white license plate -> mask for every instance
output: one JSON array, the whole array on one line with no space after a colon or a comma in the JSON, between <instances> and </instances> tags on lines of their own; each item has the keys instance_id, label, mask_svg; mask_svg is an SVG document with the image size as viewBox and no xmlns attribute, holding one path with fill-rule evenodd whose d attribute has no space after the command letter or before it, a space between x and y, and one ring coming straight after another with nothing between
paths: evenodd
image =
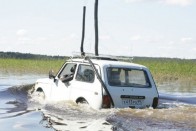
<instances>
[{"instance_id":1,"label":"white license plate","mask_svg":"<svg viewBox=\"0 0 196 131\"><path fill-rule=\"evenodd\" d=\"M122 104L125 105L142 105L143 101L144 100L138 99L122 99Z\"/></svg>"}]
</instances>

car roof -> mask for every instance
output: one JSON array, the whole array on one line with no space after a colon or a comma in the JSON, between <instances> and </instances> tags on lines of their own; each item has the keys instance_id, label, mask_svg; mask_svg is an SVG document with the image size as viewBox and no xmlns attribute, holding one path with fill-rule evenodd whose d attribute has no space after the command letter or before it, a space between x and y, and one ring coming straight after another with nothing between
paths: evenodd
<instances>
[{"instance_id":1,"label":"car roof","mask_svg":"<svg viewBox=\"0 0 196 131\"><path fill-rule=\"evenodd\" d=\"M128 67L141 69L146 68L145 66L138 64L130 62L119 61L112 59L108 60L98 59L91 59L91 61L95 64L99 65L99 66L103 67L107 66L105 67L126 67L124 68ZM70 62L74 62L85 63L89 63L88 60L83 59L79 58L74 59L76 58L68 60Z\"/></svg>"}]
</instances>

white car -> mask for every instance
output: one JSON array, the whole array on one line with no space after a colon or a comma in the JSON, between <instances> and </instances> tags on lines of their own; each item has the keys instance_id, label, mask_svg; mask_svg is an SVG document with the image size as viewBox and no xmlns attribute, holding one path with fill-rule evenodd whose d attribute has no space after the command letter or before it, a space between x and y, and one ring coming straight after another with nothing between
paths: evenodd
<instances>
[{"instance_id":1,"label":"white car","mask_svg":"<svg viewBox=\"0 0 196 131\"><path fill-rule=\"evenodd\" d=\"M49 78L41 79L37 79L35 86L35 92L43 93L46 100L52 101L71 100L77 103L88 103L91 107L95 109L108 108L140 108L151 107L156 108L158 104L158 99L159 97L157 89L151 74L149 70L144 66L137 64L126 62L118 61L114 59L101 57L92 58L88 57L83 58L78 58L67 60L55 77L50 71Z\"/></svg>"}]
</instances>

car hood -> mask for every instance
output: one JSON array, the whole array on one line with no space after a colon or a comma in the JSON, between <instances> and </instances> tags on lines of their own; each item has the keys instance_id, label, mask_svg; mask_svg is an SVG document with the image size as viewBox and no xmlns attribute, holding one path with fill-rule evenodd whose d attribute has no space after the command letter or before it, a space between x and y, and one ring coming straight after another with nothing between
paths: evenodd
<instances>
[{"instance_id":1,"label":"car hood","mask_svg":"<svg viewBox=\"0 0 196 131\"><path fill-rule=\"evenodd\" d=\"M35 82L38 83L42 83L49 84L55 81L53 79L45 78L41 78L43 79L39 79Z\"/></svg>"}]
</instances>

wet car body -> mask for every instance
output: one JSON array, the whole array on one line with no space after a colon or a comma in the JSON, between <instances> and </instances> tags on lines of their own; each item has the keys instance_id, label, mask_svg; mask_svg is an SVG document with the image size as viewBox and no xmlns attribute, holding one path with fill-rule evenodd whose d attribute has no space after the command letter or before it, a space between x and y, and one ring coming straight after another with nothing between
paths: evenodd
<instances>
[{"instance_id":1,"label":"wet car body","mask_svg":"<svg viewBox=\"0 0 196 131\"><path fill-rule=\"evenodd\" d=\"M64 64L57 74L55 76L50 73L49 78L41 79L37 80L35 86L35 92L40 92L44 94L44 98L49 101L54 101L69 100L73 101L77 103L88 103L91 107L95 109L108 108L140 108L151 107L156 108L158 104L158 92L152 76L148 68L144 66L137 64L127 62L117 61L116 59L94 58L89 59L85 58L75 58L67 61Z\"/></svg>"}]
</instances>

